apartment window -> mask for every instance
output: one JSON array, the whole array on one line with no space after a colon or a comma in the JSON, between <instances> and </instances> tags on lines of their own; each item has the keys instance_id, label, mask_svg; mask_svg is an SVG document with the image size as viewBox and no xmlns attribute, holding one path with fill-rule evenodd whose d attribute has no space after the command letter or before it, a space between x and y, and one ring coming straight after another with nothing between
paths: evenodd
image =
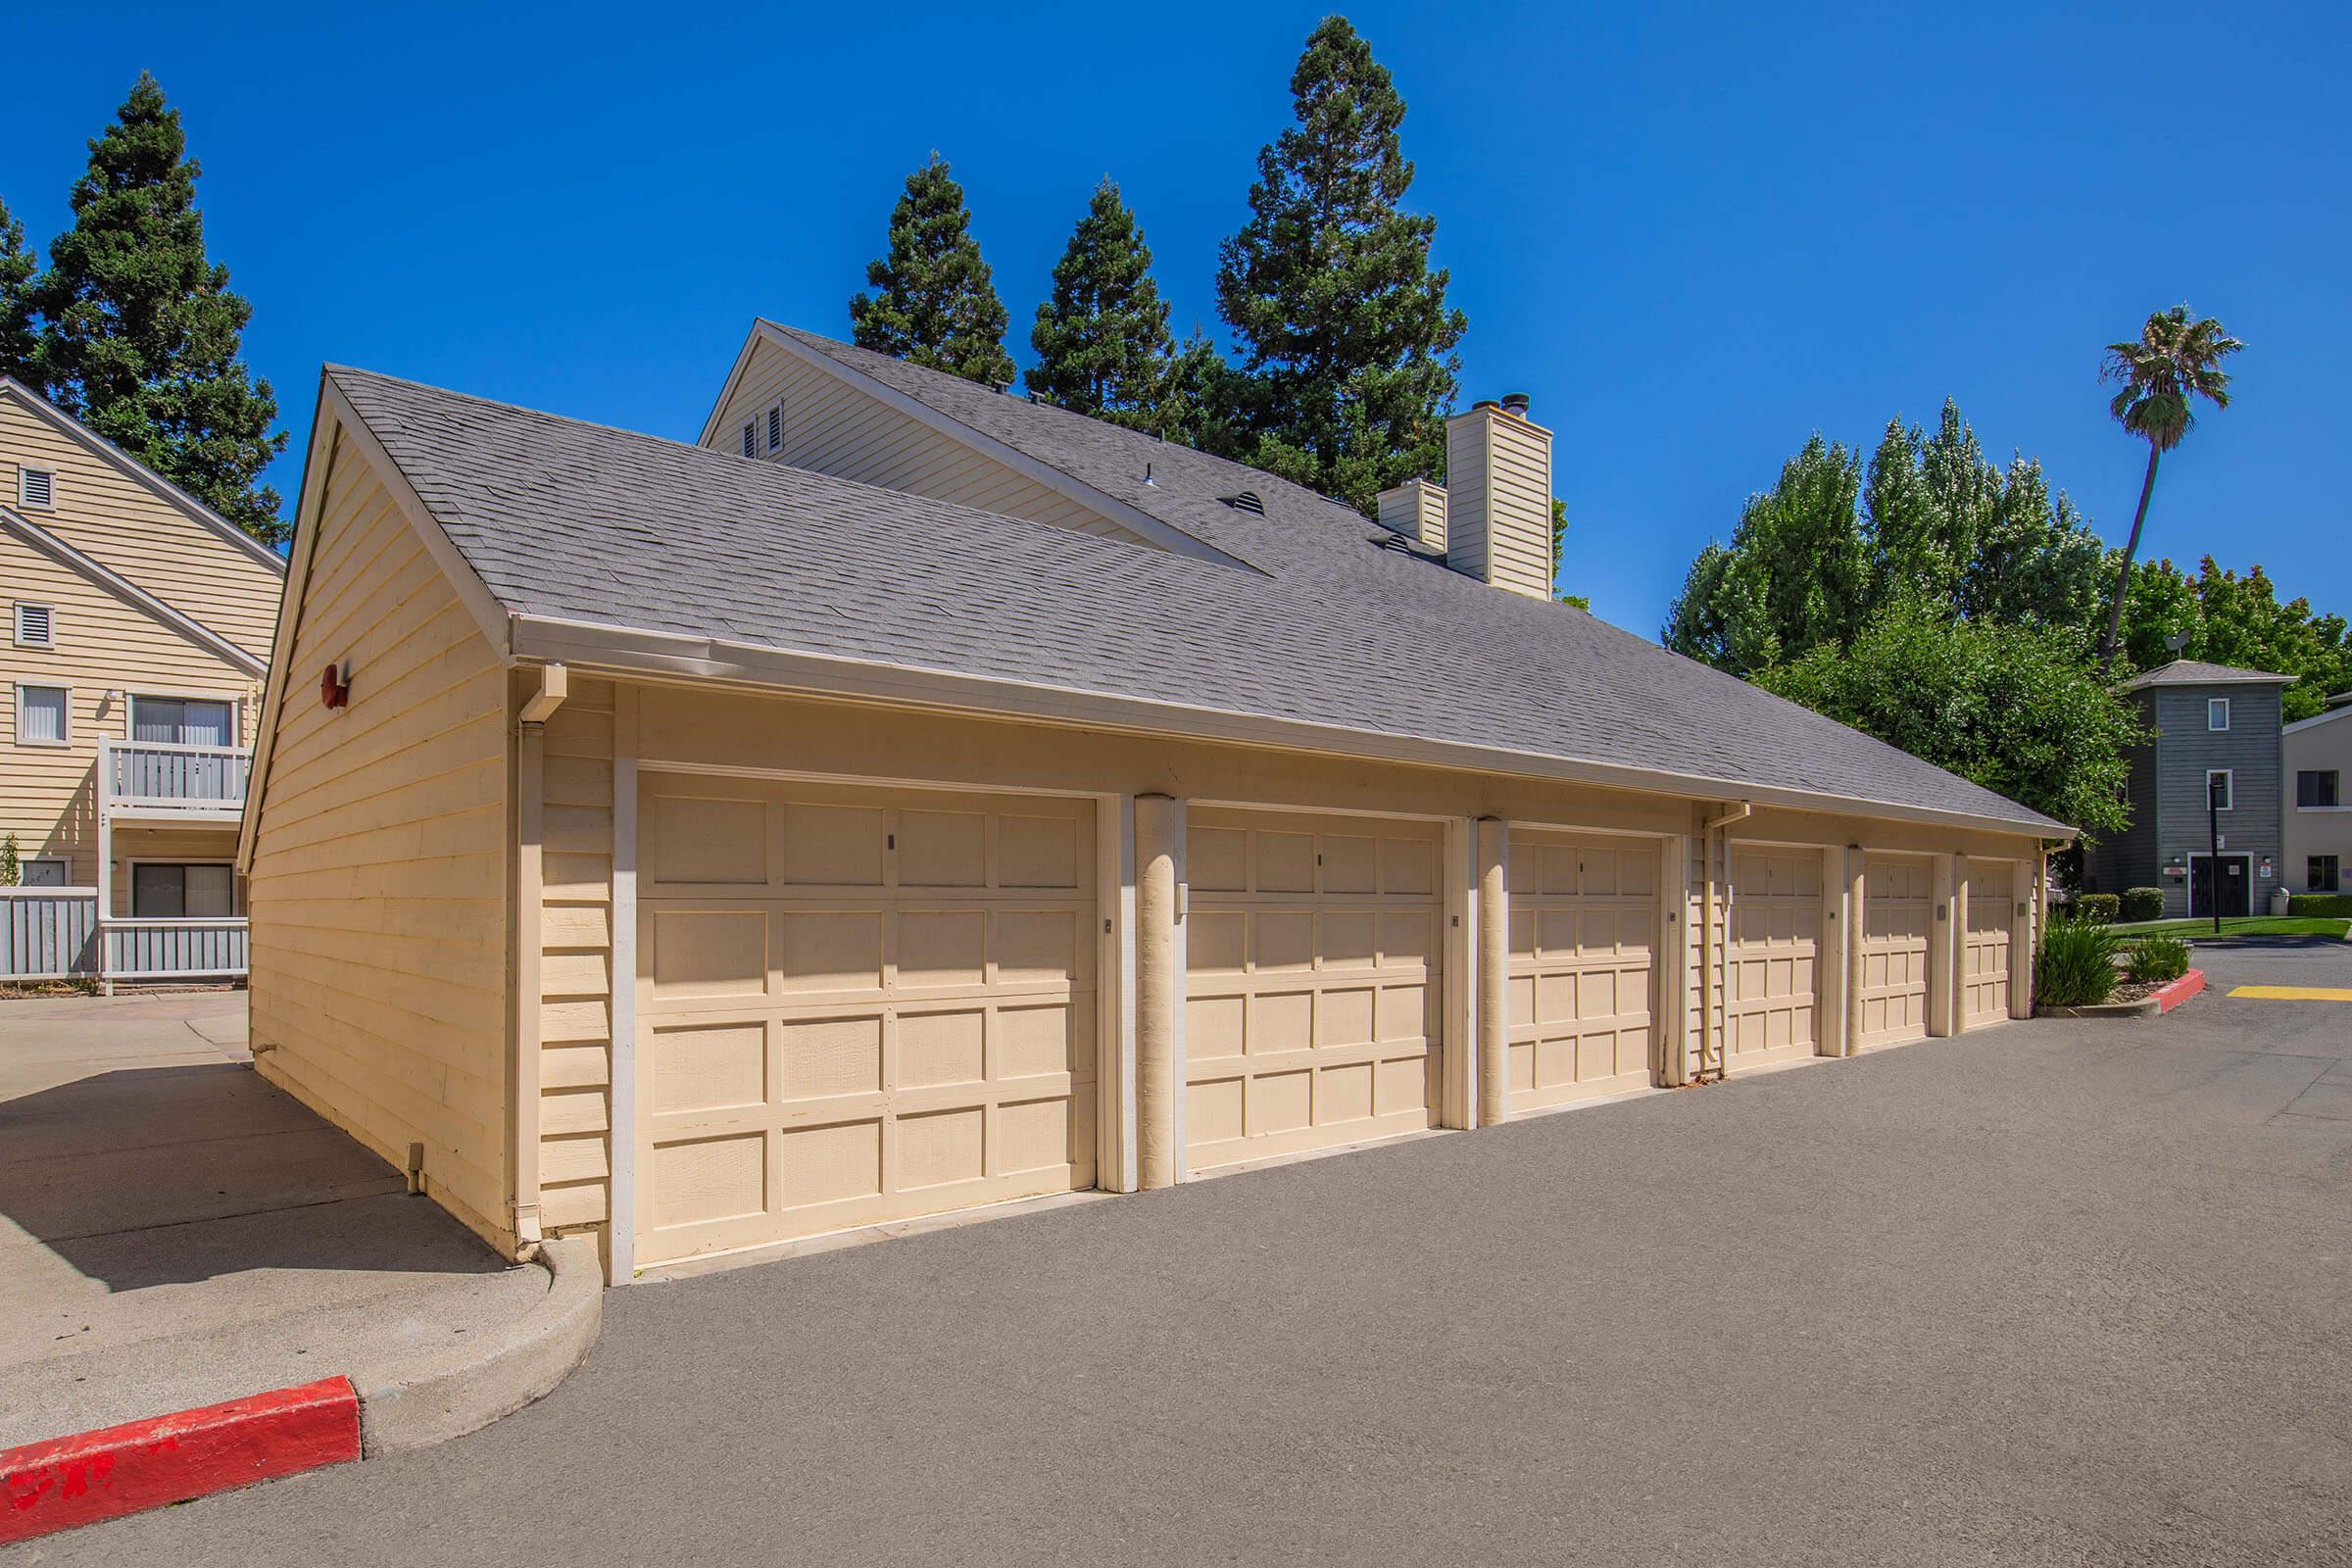
<instances>
[{"instance_id":1,"label":"apartment window","mask_svg":"<svg viewBox=\"0 0 2352 1568\"><path fill-rule=\"evenodd\" d=\"M2339 857L2331 856L2310 856L2307 860L2307 891L2331 893L2337 890L2340 872Z\"/></svg>"},{"instance_id":2,"label":"apartment window","mask_svg":"<svg viewBox=\"0 0 2352 1568\"><path fill-rule=\"evenodd\" d=\"M2300 808L2334 808L2340 805L2340 776L2338 770L2298 770L2296 777L2296 805Z\"/></svg>"},{"instance_id":3,"label":"apartment window","mask_svg":"<svg viewBox=\"0 0 2352 1568\"><path fill-rule=\"evenodd\" d=\"M132 695L130 737L135 742L203 746L229 747L238 743L234 704L221 700L151 697Z\"/></svg>"},{"instance_id":4,"label":"apartment window","mask_svg":"<svg viewBox=\"0 0 2352 1568\"><path fill-rule=\"evenodd\" d=\"M50 605L20 602L14 606L14 641L18 647L49 648L54 646L54 611Z\"/></svg>"},{"instance_id":5,"label":"apartment window","mask_svg":"<svg viewBox=\"0 0 2352 1568\"><path fill-rule=\"evenodd\" d=\"M741 431L742 456L750 458L757 456L756 425L752 422L748 421L743 424Z\"/></svg>"},{"instance_id":6,"label":"apartment window","mask_svg":"<svg viewBox=\"0 0 2352 1568\"><path fill-rule=\"evenodd\" d=\"M2232 808L2233 779L2231 770L2218 769L2208 771L2208 796L2215 809L2229 812Z\"/></svg>"},{"instance_id":7,"label":"apartment window","mask_svg":"<svg viewBox=\"0 0 2352 1568\"><path fill-rule=\"evenodd\" d=\"M2225 697L2208 700L2208 731L2220 732L2230 730L2230 701Z\"/></svg>"},{"instance_id":8,"label":"apartment window","mask_svg":"<svg viewBox=\"0 0 2352 1568\"><path fill-rule=\"evenodd\" d=\"M134 918L224 918L234 915L232 866L218 862L135 862L131 869L131 913Z\"/></svg>"},{"instance_id":9,"label":"apartment window","mask_svg":"<svg viewBox=\"0 0 2352 1568\"><path fill-rule=\"evenodd\" d=\"M21 685L17 689L17 742L22 745L64 746L70 741L70 690L62 687Z\"/></svg>"},{"instance_id":10,"label":"apartment window","mask_svg":"<svg viewBox=\"0 0 2352 1568\"><path fill-rule=\"evenodd\" d=\"M19 467L18 504L26 510L52 510L54 506L55 475L52 470Z\"/></svg>"},{"instance_id":11,"label":"apartment window","mask_svg":"<svg viewBox=\"0 0 2352 1568\"><path fill-rule=\"evenodd\" d=\"M51 887L61 888L68 885L69 863L64 858L36 858L20 860L20 885L28 888Z\"/></svg>"},{"instance_id":12,"label":"apartment window","mask_svg":"<svg viewBox=\"0 0 2352 1568\"><path fill-rule=\"evenodd\" d=\"M783 415L780 401L770 406L766 416L766 451L772 456L781 452L783 431Z\"/></svg>"}]
</instances>

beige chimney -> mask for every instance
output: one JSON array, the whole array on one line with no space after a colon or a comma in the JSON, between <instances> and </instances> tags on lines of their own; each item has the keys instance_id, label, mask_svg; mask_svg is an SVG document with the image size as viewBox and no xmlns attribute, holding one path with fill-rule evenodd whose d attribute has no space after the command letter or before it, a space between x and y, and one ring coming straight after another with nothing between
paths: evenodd
<instances>
[{"instance_id":1,"label":"beige chimney","mask_svg":"<svg viewBox=\"0 0 2352 1568\"><path fill-rule=\"evenodd\" d=\"M1447 494L1446 488L1425 478L1415 477L1378 494L1378 521L1392 531L1442 552L1447 544L1446 523Z\"/></svg>"},{"instance_id":2,"label":"beige chimney","mask_svg":"<svg viewBox=\"0 0 2352 1568\"><path fill-rule=\"evenodd\" d=\"M1482 401L1447 421L1446 562L1452 568L1481 581L1532 597L1549 600L1552 592L1550 552L1551 432L1528 419L1525 394L1511 394L1500 403Z\"/></svg>"}]
</instances>

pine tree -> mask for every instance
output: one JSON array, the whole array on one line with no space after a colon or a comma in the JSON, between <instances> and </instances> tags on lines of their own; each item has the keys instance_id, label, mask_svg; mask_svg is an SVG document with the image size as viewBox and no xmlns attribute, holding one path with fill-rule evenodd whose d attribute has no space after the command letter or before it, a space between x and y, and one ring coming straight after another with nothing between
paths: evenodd
<instances>
[{"instance_id":1,"label":"pine tree","mask_svg":"<svg viewBox=\"0 0 2352 1568\"><path fill-rule=\"evenodd\" d=\"M857 294L850 306L856 344L990 385L1009 385L1016 371L1003 341L1009 322L1008 313L994 289L991 272L970 231L970 214L949 165L935 151L927 164L910 174L892 215L886 254L866 266L867 283L877 292Z\"/></svg>"},{"instance_id":2,"label":"pine tree","mask_svg":"<svg viewBox=\"0 0 2352 1568\"><path fill-rule=\"evenodd\" d=\"M1023 375L1032 396L1079 413L1141 429L1154 429L1176 346L1168 329L1168 309L1152 275L1152 253L1116 183L1104 175L1054 271L1052 298L1039 306L1030 340L1041 362Z\"/></svg>"},{"instance_id":3,"label":"pine tree","mask_svg":"<svg viewBox=\"0 0 2352 1568\"><path fill-rule=\"evenodd\" d=\"M1334 16L1313 29L1291 81L1298 122L1260 152L1248 224L1221 246L1218 302L1243 356L1244 399L1237 413L1252 433L1250 460L1371 512L1379 491L1415 474L1438 475L1444 465L1444 416L1454 398L1464 316L1445 303L1449 274L1429 265L1436 220L1399 209L1415 171L1401 153L1398 132L1406 109L1390 76L1346 19Z\"/></svg>"},{"instance_id":4,"label":"pine tree","mask_svg":"<svg viewBox=\"0 0 2352 1568\"><path fill-rule=\"evenodd\" d=\"M72 190L73 226L50 246L50 267L35 285L35 301L44 318L37 365L50 396L86 424L267 543L286 535L276 491L257 483L262 470L287 444L285 432L270 430L278 412L273 392L239 357L251 304L228 289L228 270L206 257L203 219L194 199L200 165L188 156L179 118L153 77L143 73L111 126L90 144L89 170Z\"/></svg>"},{"instance_id":5,"label":"pine tree","mask_svg":"<svg viewBox=\"0 0 2352 1568\"><path fill-rule=\"evenodd\" d=\"M38 267L38 256L25 245L24 226L0 201L0 376L9 376L40 390L34 364L37 338L30 285Z\"/></svg>"}]
</instances>

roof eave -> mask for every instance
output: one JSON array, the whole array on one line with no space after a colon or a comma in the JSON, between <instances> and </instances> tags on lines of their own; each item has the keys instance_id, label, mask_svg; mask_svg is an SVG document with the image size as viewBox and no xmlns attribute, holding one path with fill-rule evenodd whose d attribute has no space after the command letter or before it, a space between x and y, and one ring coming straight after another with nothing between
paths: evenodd
<instances>
[{"instance_id":1,"label":"roof eave","mask_svg":"<svg viewBox=\"0 0 2352 1568\"><path fill-rule=\"evenodd\" d=\"M1598 762L994 677L777 649L770 646L516 612L512 622L513 656L623 674L639 673L758 689L1265 746L1379 760L1459 768L1683 797L1739 800L1800 810L1919 822L2064 841L2078 837L2078 829L2050 819L1998 817L1808 790Z\"/></svg>"}]
</instances>

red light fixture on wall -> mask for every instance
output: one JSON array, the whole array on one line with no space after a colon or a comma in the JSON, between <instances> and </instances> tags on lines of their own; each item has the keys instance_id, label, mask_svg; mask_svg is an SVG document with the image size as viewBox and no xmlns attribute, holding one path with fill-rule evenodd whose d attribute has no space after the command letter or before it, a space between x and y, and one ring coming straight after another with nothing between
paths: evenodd
<instances>
[{"instance_id":1,"label":"red light fixture on wall","mask_svg":"<svg viewBox=\"0 0 2352 1568\"><path fill-rule=\"evenodd\" d=\"M350 673L348 662L339 664L330 662L322 672L320 683L320 700L325 708L333 710L347 707L350 693Z\"/></svg>"}]
</instances>

